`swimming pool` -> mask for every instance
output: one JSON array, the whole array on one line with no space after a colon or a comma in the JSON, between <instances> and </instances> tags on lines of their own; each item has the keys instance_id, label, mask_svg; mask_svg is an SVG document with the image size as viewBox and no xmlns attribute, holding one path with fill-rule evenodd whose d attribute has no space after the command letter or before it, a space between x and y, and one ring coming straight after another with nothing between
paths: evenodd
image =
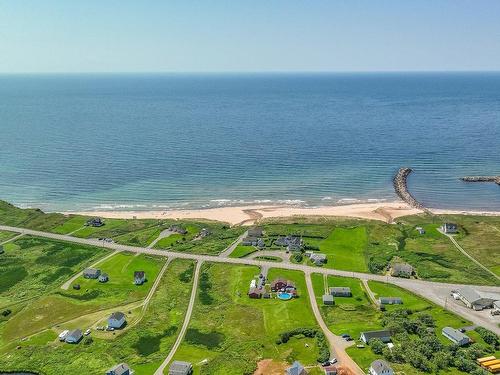
<instances>
[{"instance_id":1,"label":"swimming pool","mask_svg":"<svg viewBox=\"0 0 500 375\"><path fill-rule=\"evenodd\" d=\"M278 293L277 297L282 300L290 300L292 298L292 294L291 293L281 292L283 293Z\"/></svg>"}]
</instances>

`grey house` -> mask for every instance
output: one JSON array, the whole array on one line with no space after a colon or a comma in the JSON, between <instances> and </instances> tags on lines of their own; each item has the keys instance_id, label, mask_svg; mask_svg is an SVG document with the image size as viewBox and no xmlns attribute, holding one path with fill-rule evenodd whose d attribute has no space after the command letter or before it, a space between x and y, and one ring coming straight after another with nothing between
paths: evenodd
<instances>
[{"instance_id":1,"label":"grey house","mask_svg":"<svg viewBox=\"0 0 500 375\"><path fill-rule=\"evenodd\" d=\"M134 284L137 285L143 285L146 280L146 276L145 271L135 271L134 274Z\"/></svg>"},{"instance_id":2,"label":"grey house","mask_svg":"<svg viewBox=\"0 0 500 375\"><path fill-rule=\"evenodd\" d=\"M322 297L323 304L326 305L334 305L334 296L330 294L324 294Z\"/></svg>"},{"instance_id":3,"label":"grey house","mask_svg":"<svg viewBox=\"0 0 500 375\"><path fill-rule=\"evenodd\" d=\"M108 281L109 281L109 277L107 273L103 273L98 277L98 281L102 283L104 283Z\"/></svg>"},{"instance_id":4,"label":"grey house","mask_svg":"<svg viewBox=\"0 0 500 375\"><path fill-rule=\"evenodd\" d=\"M83 273L84 278L91 279L97 279L101 274L101 270L93 268L88 268L84 270Z\"/></svg>"},{"instance_id":5,"label":"grey house","mask_svg":"<svg viewBox=\"0 0 500 375\"><path fill-rule=\"evenodd\" d=\"M168 374L171 375L190 375L194 372L193 371L191 363L182 361L173 361L169 368L169 370Z\"/></svg>"},{"instance_id":6,"label":"grey house","mask_svg":"<svg viewBox=\"0 0 500 375\"><path fill-rule=\"evenodd\" d=\"M498 296L489 295L481 294L469 286L465 286L457 290L457 294L460 300L469 308L479 311L484 309L493 307L494 302L499 299Z\"/></svg>"},{"instance_id":7,"label":"grey house","mask_svg":"<svg viewBox=\"0 0 500 375\"><path fill-rule=\"evenodd\" d=\"M372 331L362 332L360 336L360 340L367 344L369 344L370 340L371 340L376 338L381 340L382 342L387 343L391 341L391 334L389 331L385 330L378 330L376 331Z\"/></svg>"},{"instance_id":8,"label":"grey house","mask_svg":"<svg viewBox=\"0 0 500 375\"><path fill-rule=\"evenodd\" d=\"M260 227L255 226L250 228L249 228L247 232L248 232L248 237L255 237L259 238L263 236L263 229Z\"/></svg>"},{"instance_id":9,"label":"grey house","mask_svg":"<svg viewBox=\"0 0 500 375\"><path fill-rule=\"evenodd\" d=\"M380 297L378 300L378 302L382 305L388 305L399 304L403 304L403 302L401 298L397 297Z\"/></svg>"},{"instance_id":10,"label":"grey house","mask_svg":"<svg viewBox=\"0 0 500 375\"><path fill-rule=\"evenodd\" d=\"M316 265L322 265L327 262L327 257L325 254L321 253L312 253L310 256L310 260Z\"/></svg>"},{"instance_id":11,"label":"grey house","mask_svg":"<svg viewBox=\"0 0 500 375\"><path fill-rule=\"evenodd\" d=\"M106 375L133 375L134 373L126 363L120 363L112 368L106 372Z\"/></svg>"},{"instance_id":12,"label":"grey house","mask_svg":"<svg viewBox=\"0 0 500 375\"><path fill-rule=\"evenodd\" d=\"M382 360L376 360L371 363L369 370L369 374L372 375L392 375L394 374L393 370L386 361Z\"/></svg>"},{"instance_id":13,"label":"grey house","mask_svg":"<svg viewBox=\"0 0 500 375\"><path fill-rule=\"evenodd\" d=\"M125 325L126 321L126 317L124 313L120 312L114 312L109 316L108 321L108 327L115 328L113 329L118 329L122 328Z\"/></svg>"},{"instance_id":14,"label":"grey house","mask_svg":"<svg viewBox=\"0 0 500 375\"><path fill-rule=\"evenodd\" d=\"M292 364L292 366L286 369L286 375L307 375L308 373L300 362L296 361Z\"/></svg>"},{"instance_id":15,"label":"grey house","mask_svg":"<svg viewBox=\"0 0 500 375\"><path fill-rule=\"evenodd\" d=\"M458 233L458 225L453 223L443 223L443 224L440 229L443 232L446 234L453 234Z\"/></svg>"},{"instance_id":16,"label":"grey house","mask_svg":"<svg viewBox=\"0 0 500 375\"><path fill-rule=\"evenodd\" d=\"M78 329L74 329L76 330L69 331L65 337L65 342L68 343L76 344L76 343L80 342L83 337L82 331Z\"/></svg>"},{"instance_id":17,"label":"grey house","mask_svg":"<svg viewBox=\"0 0 500 375\"><path fill-rule=\"evenodd\" d=\"M469 337L458 330L451 327L444 327L442 330L442 334L451 341L457 345L462 346L469 344L471 341Z\"/></svg>"},{"instance_id":18,"label":"grey house","mask_svg":"<svg viewBox=\"0 0 500 375\"><path fill-rule=\"evenodd\" d=\"M351 289L348 287L330 287L329 290L329 294L336 297L351 297L352 295Z\"/></svg>"}]
</instances>

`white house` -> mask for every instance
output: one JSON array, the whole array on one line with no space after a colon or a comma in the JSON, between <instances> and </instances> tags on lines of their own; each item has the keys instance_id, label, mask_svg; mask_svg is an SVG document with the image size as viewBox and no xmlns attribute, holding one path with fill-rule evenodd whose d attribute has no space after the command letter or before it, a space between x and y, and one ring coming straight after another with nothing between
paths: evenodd
<instances>
[{"instance_id":1,"label":"white house","mask_svg":"<svg viewBox=\"0 0 500 375\"><path fill-rule=\"evenodd\" d=\"M382 360L376 360L371 363L369 370L369 374L372 375L394 375L394 371L393 370L386 361Z\"/></svg>"},{"instance_id":2,"label":"white house","mask_svg":"<svg viewBox=\"0 0 500 375\"><path fill-rule=\"evenodd\" d=\"M471 341L469 337L463 333L458 330L451 327L444 327L442 330L443 337L444 336L454 343L459 346L463 346L469 344Z\"/></svg>"}]
</instances>

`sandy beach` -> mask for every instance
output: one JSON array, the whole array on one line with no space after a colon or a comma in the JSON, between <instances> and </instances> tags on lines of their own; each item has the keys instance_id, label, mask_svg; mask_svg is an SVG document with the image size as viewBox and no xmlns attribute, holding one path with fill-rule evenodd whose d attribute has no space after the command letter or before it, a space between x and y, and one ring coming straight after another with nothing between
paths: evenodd
<instances>
[{"instance_id":1,"label":"sandy beach","mask_svg":"<svg viewBox=\"0 0 500 375\"><path fill-rule=\"evenodd\" d=\"M80 214L90 216L97 216L106 218L143 219L206 219L227 222L233 225L240 224L249 225L260 219L271 218L301 216L324 216L349 217L378 220L389 222L393 221L397 217L419 213L422 211L409 207L406 203L400 202L386 202L382 203L371 203L331 206L309 207L286 206L282 205L278 206L261 205L253 206L223 207L193 210L142 211L105 211L83 212L63 212L66 214Z\"/></svg>"}]
</instances>

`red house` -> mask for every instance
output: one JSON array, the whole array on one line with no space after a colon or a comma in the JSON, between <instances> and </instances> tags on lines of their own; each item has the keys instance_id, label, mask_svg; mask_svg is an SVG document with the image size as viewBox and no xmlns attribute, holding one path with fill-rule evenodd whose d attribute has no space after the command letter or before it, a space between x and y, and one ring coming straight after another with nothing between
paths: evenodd
<instances>
[{"instance_id":1,"label":"red house","mask_svg":"<svg viewBox=\"0 0 500 375\"><path fill-rule=\"evenodd\" d=\"M248 295L251 298L258 299L262 297L263 292L261 289L254 287L249 290Z\"/></svg>"},{"instance_id":2,"label":"red house","mask_svg":"<svg viewBox=\"0 0 500 375\"><path fill-rule=\"evenodd\" d=\"M271 291L276 292L286 288L288 284L288 281L284 279L280 278L278 278L271 283Z\"/></svg>"}]
</instances>

